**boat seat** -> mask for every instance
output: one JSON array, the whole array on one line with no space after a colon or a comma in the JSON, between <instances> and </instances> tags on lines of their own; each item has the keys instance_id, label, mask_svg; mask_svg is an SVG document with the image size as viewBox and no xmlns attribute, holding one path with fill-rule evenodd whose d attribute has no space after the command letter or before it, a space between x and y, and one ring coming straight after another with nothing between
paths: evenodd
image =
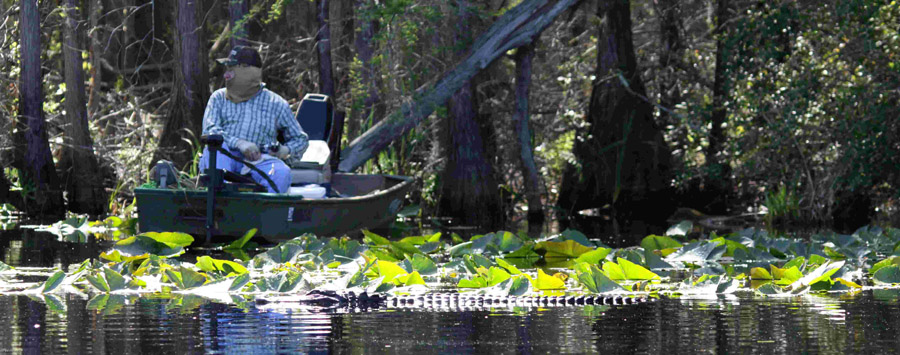
<instances>
[{"instance_id":1,"label":"boat seat","mask_svg":"<svg viewBox=\"0 0 900 355\"><path fill-rule=\"evenodd\" d=\"M317 184L330 184L332 174L330 161L331 153L328 143L322 140L310 140L308 148L300 159L290 159L288 163L291 168L291 185Z\"/></svg>"}]
</instances>

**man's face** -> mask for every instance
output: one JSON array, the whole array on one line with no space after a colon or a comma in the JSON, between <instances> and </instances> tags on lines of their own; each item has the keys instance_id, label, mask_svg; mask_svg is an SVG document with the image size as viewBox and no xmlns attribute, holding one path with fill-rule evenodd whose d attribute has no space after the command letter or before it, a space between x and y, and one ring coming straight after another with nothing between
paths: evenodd
<instances>
[{"instance_id":1,"label":"man's face","mask_svg":"<svg viewBox=\"0 0 900 355\"><path fill-rule=\"evenodd\" d=\"M228 81L234 78L235 76L235 69L241 67L247 67L247 65L245 64L236 64L238 65L231 66L227 66L225 72L223 76L226 81Z\"/></svg>"}]
</instances>

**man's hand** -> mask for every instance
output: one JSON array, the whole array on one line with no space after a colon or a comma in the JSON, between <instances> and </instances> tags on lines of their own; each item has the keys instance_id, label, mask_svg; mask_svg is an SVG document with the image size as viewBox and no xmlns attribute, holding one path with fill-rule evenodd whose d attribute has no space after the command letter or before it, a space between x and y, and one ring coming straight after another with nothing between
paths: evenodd
<instances>
[{"instance_id":1,"label":"man's hand","mask_svg":"<svg viewBox=\"0 0 900 355\"><path fill-rule=\"evenodd\" d=\"M237 148L248 161L254 161L259 160L261 156L260 151L257 145L251 142L243 140L237 140Z\"/></svg>"},{"instance_id":2,"label":"man's hand","mask_svg":"<svg viewBox=\"0 0 900 355\"><path fill-rule=\"evenodd\" d=\"M272 150L271 153L277 157L282 160L284 160L288 157L290 153L290 149L286 146L282 145L279 145L277 149L278 150Z\"/></svg>"}]
</instances>

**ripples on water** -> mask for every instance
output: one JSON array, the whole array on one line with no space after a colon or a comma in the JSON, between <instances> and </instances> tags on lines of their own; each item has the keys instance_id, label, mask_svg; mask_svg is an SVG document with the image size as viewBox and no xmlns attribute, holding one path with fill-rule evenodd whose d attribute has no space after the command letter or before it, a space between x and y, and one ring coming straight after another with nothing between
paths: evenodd
<instances>
[{"instance_id":1,"label":"ripples on water","mask_svg":"<svg viewBox=\"0 0 900 355\"><path fill-rule=\"evenodd\" d=\"M210 302L188 310L171 307L167 299L133 298L122 309L98 311L86 309L87 300L71 295L64 297L65 311L50 311L45 303L22 296L0 296L0 350L51 353L324 353L392 352L401 353L830 353L890 353L899 347L897 334L900 324L897 290L881 291L852 296L808 296L786 299L741 298L698 300L665 299L654 303L612 307L586 307L456 312L435 312L400 310L383 310L364 313L332 314L312 313L299 309L259 309L252 303L245 309Z\"/></svg>"}]
</instances>

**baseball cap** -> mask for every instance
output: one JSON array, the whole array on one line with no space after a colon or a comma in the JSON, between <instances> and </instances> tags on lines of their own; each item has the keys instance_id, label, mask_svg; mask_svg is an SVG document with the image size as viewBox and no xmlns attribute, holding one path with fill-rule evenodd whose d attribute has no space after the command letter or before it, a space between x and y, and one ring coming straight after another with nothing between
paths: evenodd
<instances>
[{"instance_id":1,"label":"baseball cap","mask_svg":"<svg viewBox=\"0 0 900 355\"><path fill-rule=\"evenodd\" d=\"M217 59L218 62L227 66L232 66L242 64L262 68L262 63L261 58L258 52L251 47L243 46L234 46L227 58L221 58Z\"/></svg>"}]
</instances>

